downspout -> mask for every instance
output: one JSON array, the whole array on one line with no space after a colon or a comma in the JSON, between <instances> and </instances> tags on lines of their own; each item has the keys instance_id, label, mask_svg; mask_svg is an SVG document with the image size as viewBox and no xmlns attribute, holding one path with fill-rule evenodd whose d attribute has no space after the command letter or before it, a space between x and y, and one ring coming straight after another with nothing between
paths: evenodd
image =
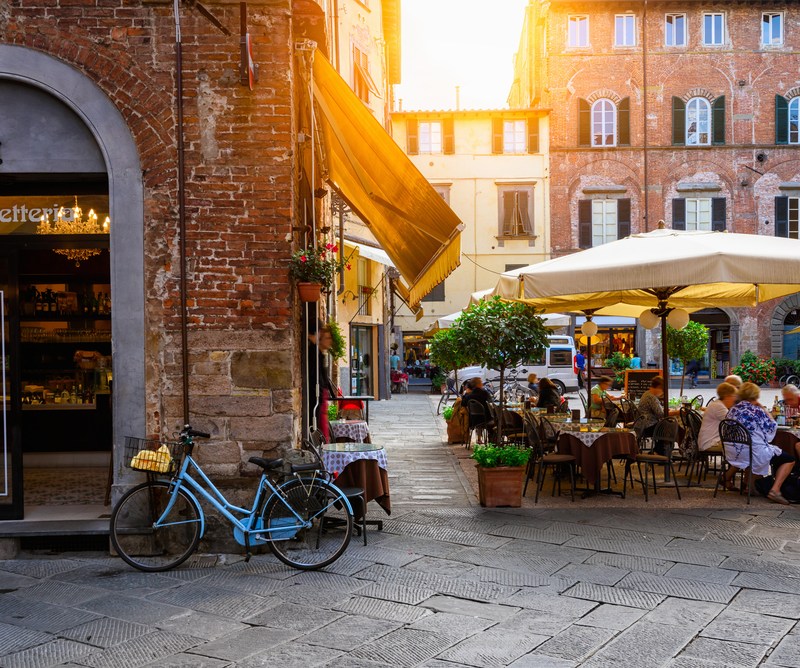
<instances>
[{"instance_id":1,"label":"downspout","mask_svg":"<svg viewBox=\"0 0 800 668\"><path fill-rule=\"evenodd\" d=\"M643 70L642 74L643 96L643 147L642 151L643 155L644 206L644 212L643 219L645 232L649 231L649 176L648 153L648 117L647 66L647 0L644 0L643 10L642 33L642 64Z\"/></svg>"},{"instance_id":2,"label":"downspout","mask_svg":"<svg viewBox=\"0 0 800 668\"><path fill-rule=\"evenodd\" d=\"M186 217L185 192L184 135L183 85L182 66L182 46L179 5L180 0L174 0L175 40L176 82L177 146L177 176L179 256L179 286L182 384L183 424L189 424L189 368L188 335L187 290L186 259Z\"/></svg>"},{"instance_id":3,"label":"downspout","mask_svg":"<svg viewBox=\"0 0 800 668\"><path fill-rule=\"evenodd\" d=\"M334 12L334 31L333 29L334 38L335 68L337 72L340 72L339 30L339 0L333 0Z\"/></svg>"}]
</instances>

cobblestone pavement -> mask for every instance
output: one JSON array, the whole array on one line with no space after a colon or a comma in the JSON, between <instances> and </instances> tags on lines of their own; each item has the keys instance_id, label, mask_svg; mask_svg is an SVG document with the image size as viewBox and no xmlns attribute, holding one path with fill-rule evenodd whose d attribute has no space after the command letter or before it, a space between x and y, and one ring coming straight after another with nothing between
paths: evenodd
<instances>
[{"instance_id":1,"label":"cobblestone pavement","mask_svg":"<svg viewBox=\"0 0 800 668\"><path fill-rule=\"evenodd\" d=\"M568 508L548 508L545 500L535 509L483 510L477 505L443 439L430 396L411 394L372 406L371 424L375 440L388 445L394 513L381 532L370 531L368 548L354 539L346 555L325 572L297 573L262 555L245 564L238 555L200 560L191 567L162 574L141 574L104 555L30 555L0 564L0 666L9 668L59 665L96 667L175 666L331 666L342 667L392 666L639 667L800 666L800 509L746 504L732 494L727 509L686 508L653 511L582 506L578 500Z\"/></svg>"}]
</instances>

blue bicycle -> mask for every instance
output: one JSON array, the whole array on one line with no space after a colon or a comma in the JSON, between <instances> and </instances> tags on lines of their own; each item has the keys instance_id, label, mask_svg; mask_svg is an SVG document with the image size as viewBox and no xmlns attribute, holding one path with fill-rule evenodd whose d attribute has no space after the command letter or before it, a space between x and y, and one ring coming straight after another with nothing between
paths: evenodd
<instances>
[{"instance_id":1,"label":"blue bicycle","mask_svg":"<svg viewBox=\"0 0 800 668\"><path fill-rule=\"evenodd\" d=\"M197 498L203 499L232 524L234 538L244 547L249 559L251 547L268 544L275 556L287 565L304 570L318 569L330 564L343 554L350 541L353 524L353 512L347 497L328 479L324 469L317 463L291 466L291 479L278 484L273 478L283 467L283 459L250 458L250 462L264 469L250 510L231 504L209 479L192 455L196 438L210 438L209 434L193 430L187 425L180 433L178 442L170 443L134 438L126 438L126 464L134 469L148 473L148 480L127 492L115 506L110 519L111 542L119 556L134 568L149 572L164 571L180 565L196 550L206 526L205 515ZM158 474L172 474L169 479L157 479Z\"/></svg>"}]
</instances>

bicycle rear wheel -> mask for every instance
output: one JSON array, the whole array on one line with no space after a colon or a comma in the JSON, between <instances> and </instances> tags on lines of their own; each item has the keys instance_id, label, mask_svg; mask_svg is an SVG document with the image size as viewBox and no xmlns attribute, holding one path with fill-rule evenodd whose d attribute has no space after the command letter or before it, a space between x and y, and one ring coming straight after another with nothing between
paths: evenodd
<instances>
[{"instance_id":1,"label":"bicycle rear wheel","mask_svg":"<svg viewBox=\"0 0 800 668\"><path fill-rule=\"evenodd\" d=\"M132 489L122 497L113 510L110 523L112 545L120 557L134 568L149 572L163 571L176 567L187 559L197 548L201 531L201 512L195 501L181 489L175 495L169 482L163 481L154 481L144 483ZM174 502L166 516L163 515L174 494Z\"/></svg>"},{"instance_id":2,"label":"bicycle rear wheel","mask_svg":"<svg viewBox=\"0 0 800 668\"><path fill-rule=\"evenodd\" d=\"M346 550L352 534L353 516L347 509L346 498L337 487L320 479L294 480L280 487L281 496L273 495L268 502L263 515L265 529L274 529L266 536L270 541L270 547L277 558L288 565L303 570L319 569L334 562ZM286 503L305 521L311 522L311 527L298 529L299 522Z\"/></svg>"}]
</instances>

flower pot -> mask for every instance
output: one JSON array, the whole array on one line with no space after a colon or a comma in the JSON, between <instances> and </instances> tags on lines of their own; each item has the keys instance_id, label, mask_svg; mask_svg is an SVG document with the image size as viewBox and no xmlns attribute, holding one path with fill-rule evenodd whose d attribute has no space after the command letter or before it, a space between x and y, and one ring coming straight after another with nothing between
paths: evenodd
<instances>
[{"instance_id":1,"label":"flower pot","mask_svg":"<svg viewBox=\"0 0 800 668\"><path fill-rule=\"evenodd\" d=\"M300 300L304 302L318 302L320 299L322 286L318 283L306 282L298 282L297 284Z\"/></svg>"},{"instance_id":2,"label":"flower pot","mask_svg":"<svg viewBox=\"0 0 800 668\"><path fill-rule=\"evenodd\" d=\"M516 467L497 467L487 468L476 465L478 470L479 500L482 507L521 507L522 496L526 467L522 466Z\"/></svg>"}]
</instances>

